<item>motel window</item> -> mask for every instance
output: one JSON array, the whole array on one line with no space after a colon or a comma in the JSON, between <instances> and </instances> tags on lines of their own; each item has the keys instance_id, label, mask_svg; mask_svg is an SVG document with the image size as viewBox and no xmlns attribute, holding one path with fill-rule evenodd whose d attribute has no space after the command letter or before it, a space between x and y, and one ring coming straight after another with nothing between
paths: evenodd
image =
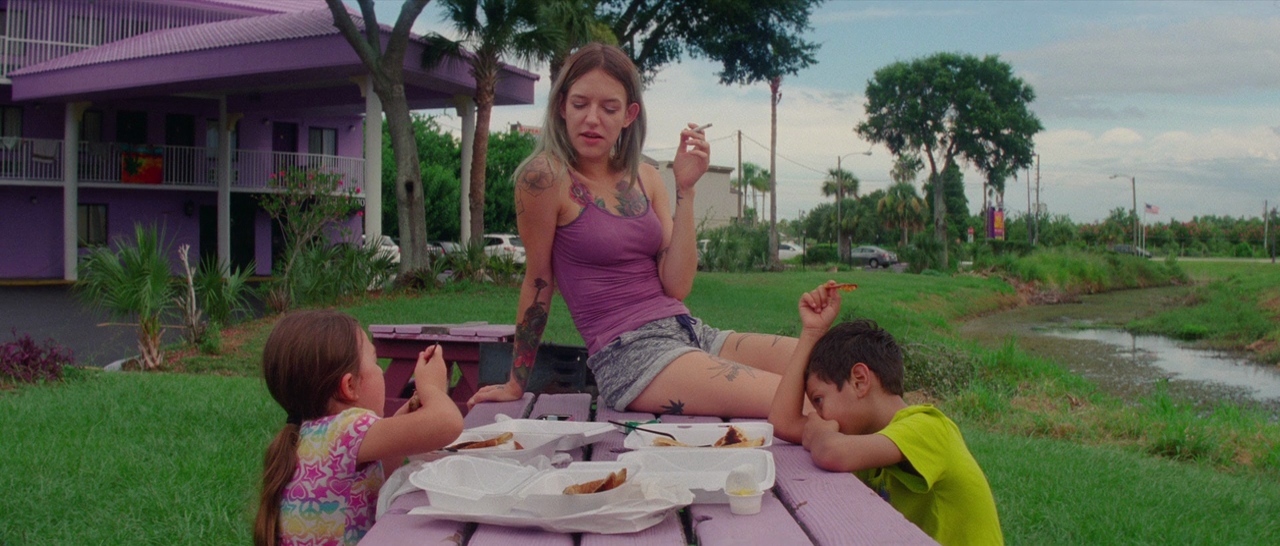
<instances>
[{"instance_id":1,"label":"motel window","mask_svg":"<svg viewBox=\"0 0 1280 546\"><path fill-rule=\"evenodd\" d=\"M147 143L147 132L148 117L146 111L132 111L122 110L117 113L116 141L125 144L135 144L139 145Z\"/></svg>"},{"instance_id":2,"label":"motel window","mask_svg":"<svg viewBox=\"0 0 1280 546\"><path fill-rule=\"evenodd\" d=\"M23 112L21 107L10 106L0 107L0 136L5 137L22 137Z\"/></svg>"},{"instance_id":3,"label":"motel window","mask_svg":"<svg viewBox=\"0 0 1280 546\"><path fill-rule=\"evenodd\" d=\"M95 110L88 110L83 113L81 121L80 133L82 141L94 143L102 141L102 134L103 112Z\"/></svg>"},{"instance_id":4,"label":"motel window","mask_svg":"<svg viewBox=\"0 0 1280 546\"><path fill-rule=\"evenodd\" d=\"M78 209L78 246L83 247L98 247L107 245L107 204L79 204Z\"/></svg>"},{"instance_id":5,"label":"motel window","mask_svg":"<svg viewBox=\"0 0 1280 546\"><path fill-rule=\"evenodd\" d=\"M195 146L195 120L194 116L185 114L167 114L165 118L165 144L171 146L178 146L191 147Z\"/></svg>"},{"instance_id":6,"label":"motel window","mask_svg":"<svg viewBox=\"0 0 1280 546\"><path fill-rule=\"evenodd\" d=\"M309 129L309 135L308 152L312 154L319 154L331 156L337 156L337 151L336 146L337 130L332 128L327 128L313 127Z\"/></svg>"}]
</instances>

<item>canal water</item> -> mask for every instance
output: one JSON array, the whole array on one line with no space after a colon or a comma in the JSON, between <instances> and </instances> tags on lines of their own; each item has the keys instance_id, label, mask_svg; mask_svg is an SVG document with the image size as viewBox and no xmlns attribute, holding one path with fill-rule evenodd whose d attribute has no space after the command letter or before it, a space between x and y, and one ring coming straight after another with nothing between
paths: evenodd
<instances>
[{"instance_id":1,"label":"canal water","mask_svg":"<svg viewBox=\"0 0 1280 546\"><path fill-rule=\"evenodd\" d=\"M994 346L1012 338L1027 353L1058 362L1115 395L1131 399L1150 392L1159 383L1163 383L1171 393L1203 402L1227 399L1243 402L1254 402L1280 410L1280 368L1251 362L1245 354L1231 354L1192 347L1188 344L1160 336L1134 335L1121 329L1122 324L1183 302L1190 290L1184 286L1121 291L1082 297L1081 303L1022 307L966 321L959 329L962 335Z\"/></svg>"}]
</instances>

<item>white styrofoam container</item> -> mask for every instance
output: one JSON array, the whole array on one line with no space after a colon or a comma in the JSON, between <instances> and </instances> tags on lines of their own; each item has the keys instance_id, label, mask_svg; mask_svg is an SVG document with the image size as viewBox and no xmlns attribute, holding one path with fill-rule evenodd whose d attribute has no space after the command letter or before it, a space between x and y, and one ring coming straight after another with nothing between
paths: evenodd
<instances>
[{"instance_id":1,"label":"white styrofoam container","mask_svg":"<svg viewBox=\"0 0 1280 546\"><path fill-rule=\"evenodd\" d=\"M521 499L514 508L541 516L552 518L582 513L633 498L644 498L636 479L639 469L638 465L619 462L583 462L571 464L568 468L543 471L524 484L516 494ZM567 495L562 492L568 486L602 478L623 468L627 468L627 480L622 486L600 493Z\"/></svg>"},{"instance_id":2,"label":"white styrofoam container","mask_svg":"<svg viewBox=\"0 0 1280 546\"><path fill-rule=\"evenodd\" d=\"M643 428L671 434L679 441L692 446L709 445L724 437L728 429L729 423L703 423L677 424L657 423L640 425ZM665 447L653 445L654 440L662 436L638 430L633 430L625 437L623 447L633 450L652 449L670 450L675 449L688 449L680 447ZM773 428L769 422L736 422L732 424L750 438L764 437L763 447L772 446Z\"/></svg>"},{"instance_id":3,"label":"white styrofoam container","mask_svg":"<svg viewBox=\"0 0 1280 546\"><path fill-rule=\"evenodd\" d=\"M724 490L726 480L731 470L746 464L751 468L752 475L761 491L769 490L775 484L776 468L772 453L762 449L648 449L629 452L619 456L618 462L641 467L639 477L666 485L684 487L694 492L694 504L729 503L728 496Z\"/></svg>"},{"instance_id":4,"label":"white styrofoam container","mask_svg":"<svg viewBox=\"0 0 1280 546\"><path fill-rule=\"evenodd\" d=\"M566 451L599 441L616 428L612 425L605 423L570 421L555 421L535 419L509 419L474 428L468 430L474 432L492 433L511 432L518 434L527 433L557 435L560 439L556 446L556 451Z\"/></svg>"},{"instance_id":5,"label":"white styrofoam container","mask_svg":"<svg viewBox=\"0 0 1280 546\"><path fill-rule=\"evenodd\" d=\"M478 514L506 514L520 500L515 493L522 485L539 472L536 468L505 460L465 456L444 458L427 464L409 476L410 483L426 491L431 506L450 511Z\"/></svg>"},{"instance_id":6,"label":"white styrofoam container","mask_svg":"<svg viewBox=\"0 0 1280 546\"><path fill-rule=\"evenodd\" d=\"M520 462L527 462L540 455L551 457L557 450L558 444L562 437L554 434L544 434L532 432L513 432L513 441L493 447L452 451L441 450L437 453L448 455L465 455L484 458L495 458L508 459ZM478 431L471 429L462 432L450 445L468 441L477 441L489 439L501 433ZM523 449L516 449L515 442L520 444Z\"/></svg>"}]
</instances>

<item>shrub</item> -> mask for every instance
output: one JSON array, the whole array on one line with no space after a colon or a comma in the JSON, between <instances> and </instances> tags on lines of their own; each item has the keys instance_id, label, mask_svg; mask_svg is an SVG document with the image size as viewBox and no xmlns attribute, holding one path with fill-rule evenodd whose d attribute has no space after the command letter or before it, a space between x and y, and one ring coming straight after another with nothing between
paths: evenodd
<instances>
[{"instance_id":1,"label":"shrub","mask_svg":"<svg viewBox=\"0 0 1280 546\"><path fill-rule=\"evenodd\" d=\"M701 259L705 269L715 271L740 272L766 269L769 265L768 227L762 224L754 226L735 224L705 231L700 238L709 240Z\"/></svg>"},{"instance_id":2,"label":"shrub","mask_svg":"<svg viewBox=\"0 0 1280 546\"><path fill-rule=\"evenodd\" d=\"M824 243L810 246L806 252L807 257L806 261L811 264L834 263L839 261L837 246L831 243Z\"/></svg>"},{"instance_id":3,"label":"shrub","mask_svg":"<svg viewBox=\"0 0 1280 546\"><path fill-rule=\"evenodd\" d=\"M82 262L77 289L94 306L105 309L116 316L136 318L138 331L138 347L141 354L141 363L145 369L158 368L163 362L161 339L164 329L164 317L171 311L174 293L169 262L163 234L157 227L147 228L135 223L134 241L117 238L114 252L103 247L94 251Z\"/></svg>"},{"instance_id":4,"label":"shrub","mask_svg":"<svg viewBox=\"0 0 1280 546\"><path fill-rule=\"evenodd\" d=\"M15 328L12 333L15 339L0 345L0 378L25 383L60 380L63 375L63 367L75 364L71 351L58 345L51 339L47 339L43 345L38 344L27 334L19 335Z\"/></svg>"},{"instance_id":5,"label":"shrub","mask_svg":"<svg viewBox=\"0 0 1280 546\"><path fill-rule=\"evenodd\" d=\"M247 281L255 267L251 261L245 269L237 268L232 272L228 265L211 257L202 261L194 277L195 291L201 307L211 322L222 324L231 324L235 316L247 313L249 308Z\"/></svg>"}]
</instances>

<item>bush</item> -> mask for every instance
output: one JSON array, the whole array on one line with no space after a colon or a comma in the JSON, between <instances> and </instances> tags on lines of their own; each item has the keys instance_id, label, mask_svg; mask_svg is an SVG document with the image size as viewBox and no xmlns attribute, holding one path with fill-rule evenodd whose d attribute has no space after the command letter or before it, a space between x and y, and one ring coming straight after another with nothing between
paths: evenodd
<instances>
[{"instance_id":1,"label":"bush","mask_svg":"<svg viewBox=\"0 0 1280 546\"><path fill-rule=\"evenodd\" d=\"M765 269L769 267L768 250L768 226L762 224L755 226L736 224L705 231L699 239L709 239L701 260L705 269L713 271L740 272Z\"/></svg>"},{"instance_id":2,"label":"bush","mask_svg":"<svg viewBox=\"0 0 1280 546\"><path fill-rule=\"evenodd\" d=\"M806 259L807 263L813 264L834 263L839 261L838 250L835 244L829 243L824 243L811 246L806 253L807 257Z\"/></svg>"},{"instance_id":3,"label":"bush","mask_svg":"<svg viewBox=\"0 0 1280 546\"><path fill-rule=\"evenodd\" d=\"M202 261L194 277L195 292L201 307L211 323L230 324L235 315L247 313L249 306L247 298L247 281L255 267L252 262L245 268L231 271L226 263L221 263L213 256Z\"/></svg>"},{"instance_id":4,"label":"bush","mask_svg":"<svg viewBox=\"0 0 1280 546\"><path fill-rule=\"evenodd\" d=\"M266 293L263 298L273 310L279 310L280 304L285 307L331 304L344 297L384 287L390 283L395 267L389 257L381 256L378 248L346 244L327 246L313 243L304 247L297 255L289 276L265 286Z\"/></svg>"},{"instance_id":5,"label":"bush","mask_svg":"<svg viewBox=\"0 0 1280 546\"><path fill-rule=\"evenodd\" d=\"M52 339L48 339L40 346L27 334L18 335L16 328L12 333L15 339L0 345L0 379L10 380L23 383L34 383L44 381L56 381L62 379L64 366L74 365L74 360L71 351L58 345Z\"/></svg>"}]
</instances>

